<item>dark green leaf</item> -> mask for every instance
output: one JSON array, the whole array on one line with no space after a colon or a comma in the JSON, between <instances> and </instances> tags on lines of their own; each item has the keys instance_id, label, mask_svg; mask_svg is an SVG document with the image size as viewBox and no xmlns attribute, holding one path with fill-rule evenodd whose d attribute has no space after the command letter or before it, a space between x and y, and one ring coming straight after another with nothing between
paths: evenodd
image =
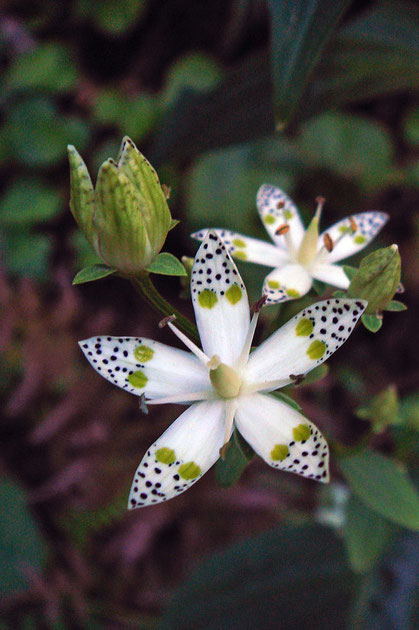
<instances>
[{"instance_id":1,"label":"dark green leaf","mask_svg":"<svg viewBox=\"0 0 419 630\"><path fill-rule=\"evenodd\" d=\"M345 561L342 546L330 530L314 526L298 528L279 527L271 531L243 541L227 550L213 555L204 560L182 587L177 590L162 620L161 630L182 630L186 628L196 630L264 629L269 630L309 630L323 627L329 630L340 630L344 627L346 614L350 604L355 580Z\"/></svg>"},{"instance_id":2,"label":"dark green leaf","mask_svg":"<svg viewBox=\"0 0 419 630\"><path fill-rule=\"evenodd\" d=\"M354 494L370 508L385 518L395 523L419 531L419 494L404 469L390 458L369 450L347 457L339 458L339 467Z\"/></svg>"},{"instance_id":3,"label":"dark green leaf","mask_svg":"<svg viewBox=\"0 0 419 630\"><path fill-rule=\"evenodd\" d=\"M11 226L28 225L52 218L59 212L62 206L62 199L57 191L45 185L39 180L26 178L22 178L14 182L5 192L3 197L0 202L0 223Z\"/></svg>"},{"instance_id":4,"label":"dark green leaf","mask_svg":"<svg viewBox=\"0 0 419 630\"><path fill-rule=\"evenodd\" d=\"M73 285L77 285L105 278L106 277L115 273L117 270L111 268L104 264L94 264L83 269L77 273L73 280Z\"/></svg>"},{"instance_id":5,"label":"dark green leaf","mask_svg":"<svg viewBox=\"0 0 419 630\"><path fill-rule=\"evenodd\" d=\"M148 271L152 273L173 276L186 276L186 271L183 265L176 257L171 254L166 252L163 252L159 254L147 268L147 272Z\"/></svg>"},{"instance_id":6,"label":"dark green leaf","mask_svg":"<svg viewBox=\"0 0 419 630\"><path fill-rule=\"evenodd\" d=\"M189 53L177 60L170 68L167 74L162 98L165 106L169 107L187 90L191 90L196 93L203 92L207 92L215 88L219 84L222 77L221 69L215 60L209 56L201 53Z\"/></svg>"},{"instance_id":7,"label":"dark green leaf","mask_svg":"<svg viewBox=\"0 0 419 630\"><path fill-rule=\"evenodd\" d=\"M235 429L231 439L224 459L220 458L217 463L215 471L217 483L223 487L228 487L236 483L239 479L244 470L252 459L254 454L253 450L242 437L239 432Z\"/></svg>"},{"instance_id":8,"label":"dark green leaf","mask_svg":"<svg viewBox=\"0 0 419 630\"><path fill-rule=\"evenodd\" d=\"M309 77L316 65L323 49L330 38L341 16L350 3L350 0L296 0L292 2L288 0L269 0L272 18L271 39L274 86L274 96L276 119L278 128L283 129L289 121L297 106Z\"/></svg>"},{"instance_id":9,"label":"dark green leaf","mask_svg":"<svg viewBox=\"0 0 419 630\"><path fill-rule=\"evenodd\" d=\"M356 572L364 572L370 570L381 554L389 538L390 530L390 525L374 511L370 510L362 501L358 500L355 496L351 496L347 506L346 520L343 532L344 534L344 539L351 565Z\"/></svg>"},{"instance_id":10,"label":"dark green leaf","mask_svg":"<svg viewBox=\"0 0 419 630\"><path fill-rule=\"evenodd\" d=\"M409 111L405 119L404 124L404 131L407 141L411 144L415 146L419 146L419 107L415 107Z\"/></svg>"},{"instance_id":11,"label":"dark green leaf","mask_svg":"<svg viewBox=\"0 0 419 630\"><path fill-rule=\"evenodd\" d=\"M379 331L381 329L383 321L382 318L375 315L365 314L365 313L361 316L361 320L366 329L374 333Z\"/></svg>"},{"instance_id":12,"label":"dark green leaf","mask_svg":"<svg viewBox=\"0 0 419 630\"><path fill-rule=\"evenodd\" d=\"M28 508L26 494L17 484L4 477L0 479L0 501L2 508L0 512L0 597L15 594L23 591L29 586L29 577L32 570L38 573L42 570L46 556L44 547L38 527Z\"/></svg>"},{"instance_id":13,"label":"dark green leaf","mask_svg":"<svg viewBox=\"0 0 419 630\"><path fill-rule=\"evenodd\" d=\"M389 302L389 303L385 308L386 311L399 312L407 310L407 306L403 303L399 301L395 300L393 300Z\"/></svg>"}]
</instances>

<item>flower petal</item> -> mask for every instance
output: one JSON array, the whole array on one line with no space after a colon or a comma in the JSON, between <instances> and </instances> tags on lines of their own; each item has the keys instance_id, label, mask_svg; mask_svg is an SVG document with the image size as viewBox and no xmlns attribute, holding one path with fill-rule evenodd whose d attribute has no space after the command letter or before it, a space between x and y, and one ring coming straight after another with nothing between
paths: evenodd
<instances>
[{"instance_id":1,"label":"flower petal","mask_svg":"<svg viewBox=\"0 0 419 630\"><path fill-rule=\"evenodd\" d=\"M305 294L310 290L312 283L312 278L305 268L298 264L288 264L283 267L275 269L265 278L263 288L263 294L267 296L266 304L272 304L298 298Z\"/></svg>"},{"instance_id":2,"label":"flower petal","mask_svg":"<svg viewBox=\"0 0 419 630\"><path fill-rule=\"evenodd\" d=\"M236 414L236 424L241 434L257 453L271 466L326 483L329 481L329 451L327 443L317 427L300 413L283 402L270 396L261 394L254 394L241 399Z\"/></svg>"},{"instance_id":3,"label":"flower petal","mask_svg":"<svg viewBox=\"0 0 419 630\"><path fill-rule=\"evenodd\" d=\"M278 267L288 262L289 258L286 252L267 242L249 237L229 230L221 229L214 229L214 231L222 240L230 254L237 259L273 267ZM204 229L190 235L197 240L203 241L209 229Z\"/></svg>"},{"instance_id":4,"label":"flower petal","mask_svg":"<svg viewBox=\"0 0 419 630\"><path fill-rule=\"evenodd\" d=\"M372 211L353 215L342 220L336 223L320 235L319 240L319 248L323 245L324 239L324 235L328 234L334 244L336 243L331 252L325 252L323 258L324 262L336 262L353 255L365 248L375 237L387 222L389 218L388 214L381 212ZM356 226L356 232L352 232L352 226Z\"/></svg>"},{"instance_id":5,"label":"flower petal","mask_svg":"<svg viewBox=\"0 0 419 630\"><path fill-rule=\"evenodd\" d=\"M339 288L342 289L346 289L349 287L350 281L346 274L341 266L333 264L319 263L312 268L311 273L312 277L320 281Z\"/></svg>"},{"instance_id":6,"label":"flower petal","mask_svg":"<svg viewBox=\"0 0 419 630\"><path fill-rule=\"evenodd\" d=\"M257 206L262 221L265 227L275 244L286 250L289 250L289 241L291 241L292 247L297 251L303 238L305 230L297 208L291 199L280 189L271 185L264 184L259 189L257 195ZM275 232L286 223L290 228L288 233L283 235L279 235Z\"/></svg>"},{"instance_id":7,"label":"flower petal","mask_svg":"<svg viewBox=\"0 0 419 630\"><path fill-rule=\"evenodd\" d=\"M132 509L165 501L185 491L198 480L219 459L219 450L223 444L225 417L225 404L222 400L195 403L180 415L174 422L149 449L139 465L135 474L129 498L128 507Z\"/></svg>"},{"instance_id":8,"label":"flower petal","mask_svg":"<svg viewBox=\"0 0 419 630\"><path fill-rule=\"evenodd\" d=\"M277 380L291 382L296 380L289 375L296 377L305 374L329 358L348 338L367 305L366 300L357 300L334 298L318 302L304 309L273 334L254 351L250 354L245 377L246 381L251 384L273 381Z\"/></svg>"},{"instance_id":9,"label":"flower petal","mask_svg":"<svg viewBox=\"0 0 419 630\"><path fill-rule=\"evenodd\" d=\"M206 236L195 257L191 278L191 286L192 298L197 324L201 339L202 347L206 355L210 357L217 354L224 363L232 365L239 356L248 332L250 320L248 297L246 290L236 266L229 255L221 239L211 229Z\"/></svg>"},{"instance_id":10,"label":"flower petal","mask_svg":"<svg viewBox=\"0 0 419 630\"><path fill-rule=\"evenodd\" d=\"M78 342L86 357L96 371L112 383L138 396L144 395L149 399L153 400L175 394L180 394L208 390L212 390L207 371L197 357L189 353L146 338L132 337L94 337Z\"/></svg>"}]
</instances>

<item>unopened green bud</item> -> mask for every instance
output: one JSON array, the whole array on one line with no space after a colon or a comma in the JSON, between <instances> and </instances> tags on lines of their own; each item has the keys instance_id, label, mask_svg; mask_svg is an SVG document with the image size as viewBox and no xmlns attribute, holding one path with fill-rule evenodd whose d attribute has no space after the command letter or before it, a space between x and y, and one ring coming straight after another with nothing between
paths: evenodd
<instances>
[{"instance_id":1,"label":"unopened green bud","mask_svg":"<svg viewBox=\"0 0 419 630\"><path fill-rule=\"evenodd\" d=\"M94 189L86 166L74 147L68 147L71 176L71 197L70 208L77 222L101 259L110 267L116 269L126 275L135 275L150 265L160 251L172 224L172 220L165 195L156 172L130 139L126 137L123 140L117 162L109 158L100 168L95 189Z\"/></svg>"},{"instance_id":2,"label":"unopened green bud","mask_svg":"<svg viewBox=\"0 0 419 630\"><path fill-rule=\"evenodd\" d=\"M400 281L401 269L401 260L397 245L394 244L388 247L380 249L372 253L363 259L358 270L352 279L348 291L348 297L368 300L368 306L365 312L368 314L374 314L385 309L394 296Z\"/></svg>"}]
</instances>

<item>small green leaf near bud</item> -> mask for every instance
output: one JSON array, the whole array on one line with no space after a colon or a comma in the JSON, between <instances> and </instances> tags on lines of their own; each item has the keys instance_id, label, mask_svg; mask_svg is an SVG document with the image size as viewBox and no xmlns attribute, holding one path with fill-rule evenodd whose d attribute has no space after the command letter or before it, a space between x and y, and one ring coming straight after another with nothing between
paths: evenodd
<instances>
[{"instance_id":1,"label":"small green leaf near bud","mask_svg":"<svg viewBox=\"0 0 419 630\"><path fill-rule=\"evenodd\" d=\"M369 315L364 313L361 317L361 320L366 329L373 333L378 332L382 326L382 317L378 317L377 315Z\"/></svg>"},{"instance_id":2,"label":"small green leaf near bud","mask_svg":"<svg viewBox=\"0 0 419 630\"><path fill-rule=\"evenodd\" d=\"M105 278L106 277L115 273L117 269L113 269L105 265L100 264L90 265L91 266L86 267L77 273L73 280L73 285L77 285Z\"/></svg>"},{"instance_id":3,"label":"small green leaf near bud","mask_svg":"<svg viewBox=\"0 0 419 630\"><path fill-rule=\"evenodd\" d=\"M396 300L392 300L385 308L384 310L389 311L395 312L399 312L407 310L407 306L405 304L401 302Z\"/></svg>"},{"instance_id":4,"label":"small green leaf near bud","mask_svg":"<svg viewBox=\"0 0 419 630\"><path fill-rule=\"evenodd\" d=\"M182 264L176 257L171 254L166 252L163 252L159 254L147 268L147 272L148 271L152 273L165 275L176 276L186 276L187 274L185 268Z\"/></svg>"},{"instance_id":5,"label":"small green leaf near bud","mask_svg":"<svg viewBox=\"0 0 419 630\"><path fill-rule=\"evenodd\" d=\"M353 277L348 290L348 297L368 300L368 305L365 314L369 315L374 314L384 309L392 299L396 291L400 281L401 267L401 261L397 245L391 245L391 246L377 250L366 257L362 260L359 268Z\"/></svg>"}]
</instances>

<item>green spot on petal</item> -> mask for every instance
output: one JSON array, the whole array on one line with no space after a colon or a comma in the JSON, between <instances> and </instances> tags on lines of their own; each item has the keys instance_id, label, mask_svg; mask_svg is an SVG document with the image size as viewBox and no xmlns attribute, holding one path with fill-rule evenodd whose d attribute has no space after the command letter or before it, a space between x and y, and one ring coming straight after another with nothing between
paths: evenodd
<instances>
[{"instance_id":1,"label":"green spot on petal","mask_svg":"<svg viewBox=\"0 0 419 630\"><path fill-rule=\"evenodd\" d=\"M311 431L309 426L304 424L300 424L292 430L294 440L297 441L305 441L310 437Z\"/></svg>"},{"instance_id":2,"label":"green spot on petal","mask_svg":"<svg viewBox=\"0 0 419 630\"><path fill-rule=\"evenodd\" d=\"M246 260L247 258L246 252L238 250L240 251L235 251L233 252L233 256L237 258L242 260Z\"/></svg>"},{"instance_id":3,"label":"green spot on petal","mask_svg":"<svg viewBox=\"0 0 419 630\"><path fill-rule=\"evenodd\" d=\"M201 473L201 469L198 465L193 462L188 462L179 466L178 472L181 477L186 480L191 480L197 478Z\"/></svg>"},{"instance_id":4,"label":"green spot on petal","mask_svg":"<svg viewBox=\"0 0 419 630\"><path fill-rule=\"evenodd\" d=\"M274 221L276 220L275 217L269 214L265 216L263 220L265 224L270 225L271 225L276 222Z\"/></svg>"},{"instance_id":5,"label":"green spot on petal","mask_svg":"<svg viewBox=\"0 0 419 630\"><path fill-rule=\"evenodd\" d=\"M289 220L293 218L293 215L291 211L290 210L286 210L285 213L285 217L288 221Z\"/></svg>"},{"instance_id":6,"label":"green spot on petal","mask_svg":"<svg viewBox=\"0 0 419 630\"><path fill-rule=\"evenodd\" d=\"M240 301L242 296L242 292L241 288L237 285L235 284L228 289L225 294L226 297L231 304L234 305Z\"/></svg>"},{"instance_id":7,"label":"green spot on petal","mask_svg":"<svg viewBox=\"0 0 419 630\"><path fill-rule=\"evenodd\" d=\"M345 225L341 225L339 228L339 230L342 234L347 232L351 229L350 227Z\"/></svg>"},{"instance_id":8,"label":"green spot on petal","mask_svg":"<svg viewBox=\"0 0 419 630\"><path fill-rule=\"evenodd\" d=\"M151 348L145 345L139 345L141 346L137 346L134 350L134 355L137 360L138 361L142 363L146 362L152 359L152 358L154 354L154 350Z\"/></svg>"},{"instance_id":9,"label":"green spot on petal","mask_svg":"<svg viewBox=\"0 0 419 630\"><path fill-rule=\"evenodd\" d=\"M133 387L141 389L141 388L145 387L146 383L147 383L148 379L145 374L141 371L139 371L141 370L134 372L128 376L128 380L129 382Z\"/></svg>"},{"instance_id":10,"label":"green spot on petal","mask_svg":"<svg viewBox=\"0 0 419 630\"><path fill-rule=\"evenodd\" d=\"M362 244L366 242L366 238L364 236L360 235L359 235L354 238L354 242L357 244Z\"/></svg>"},{"instance_id":11,"label":"green spot on petal","mask_svg":"<svg viewBox=\"0 0 419 630\"><path fill-rule=\"evenodd\" d=\"M326 344L323 342L319 340L314 340L310 345L307 351L307 355L308 355L310 359L315 360L320 359L324 354L326 350Z\"/></svg>"},{"instance_id":12,"label":"green spot on petal","mask_svg":"<svg viewBox=\"0 0 419 630\"><path fill-rule=\"evenodd\" d=\"M245 241L242 240L237 238L232 241L232 243L235 247L239 247L242 248L246 247L246 245Z\"/></svg>"},{"instance_id":13,"label":"green spot on petal","mask_svg":"<svg viewBox=\"0 0 419 630\"><path fill-rule=\"evenodd\" d=\"M276 444L272 450L270 454L273 461L284 461L289 453L289 449L287 445L283 444Z\"/></svg>"},{"instance_id":14,"label":"green spot on petal","mask_svg":"<svg viewBox=\"0 0 419 630\"><path fill-rule=\"evenodd\" d=\"M174 450L167 447L162 447L156 451L155 456L156 460L161 463L168 464L172 464L176 459Z\"/></svg>"},{"instance_id":15,"label":"green spot on petal","mask_svg":"<svg viewBox=\"0 0 419 630\"><path fill-rule=\"evenodd\" d=\"M290 288L285 290L288 297L293 298L297 298L301 295L300 294L297 290Z\"/></svg>"},{"instance_id":16,"label":"green spot on petal","mask_svg":"<svg viewBox=\"0 0 419 630\"><path fill-rule=\"evenodd\" d=\"M278 289L280 287L280 283L277 281L268 281L268 286L272 289Z\"/></svg>"},{"instance_id":17,"label":"green spot on petal","mask_svg":"<svg viewBox=\"0 0 419 630\"><path fill-rule=\"evenodd\" d=\"M296 328L296 335L299 336L309 336L312 332L314 326L312 321L308 319L304 318L303 318L297 323Z\"/></svg>"},{"instance_id":18,"label":"green spot on petal","mask_svg":"<svg viewBox=\"0 0 419 630\"><path fill-rule=\"evenodd\" d=\"M215 292L207 289L204 289L199 295L198 299L199 303L203 308L207 308L210 309L214 307L218 300L217 296Z\"/></svg>"}]
</instances>

